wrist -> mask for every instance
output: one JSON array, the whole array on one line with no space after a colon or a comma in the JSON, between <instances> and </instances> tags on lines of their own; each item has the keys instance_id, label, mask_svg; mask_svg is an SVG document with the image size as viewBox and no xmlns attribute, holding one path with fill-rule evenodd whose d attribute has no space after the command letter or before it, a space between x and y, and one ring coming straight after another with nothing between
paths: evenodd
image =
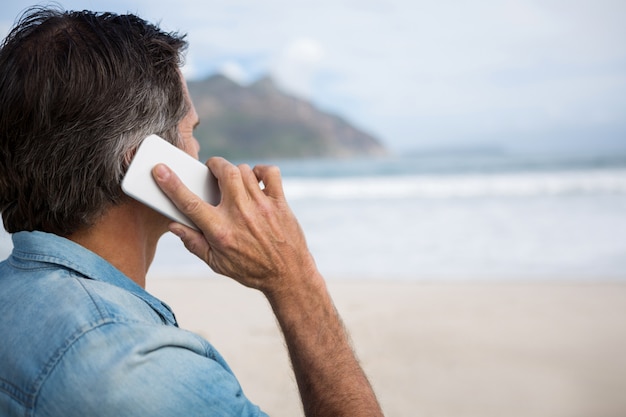
<instances>
[{"instance_id":1,"label":"wrist","mask_svg":"<svg viewBox=\"0 0 626 417\"><path fill-rule=\"evenodd\" d=\"M324 278L317 269L313 261L310 265L298 269L298 271L291 272L285 277L279 281L281 285L271 285L261 290L269 302L279 321L283 321L283 317L290 319L297 319L300 315L306 311L324 304L332 304L326 285Z\"/></svg>"}]
</instances>

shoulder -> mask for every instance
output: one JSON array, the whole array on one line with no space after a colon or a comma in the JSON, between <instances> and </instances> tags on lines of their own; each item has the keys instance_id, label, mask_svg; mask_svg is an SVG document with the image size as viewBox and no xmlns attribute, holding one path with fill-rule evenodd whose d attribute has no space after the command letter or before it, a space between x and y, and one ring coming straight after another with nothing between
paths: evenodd
<instances>
[{"instance_id":1,"label":"shoulder","mask_svg":"<svg viewBox=\"0 0 626 417\"><path fill-rule=\"evenodd\" d=\"M259 409L248 401L228 366L212 345L199 336L169 324L139 295L110 284L84 278L70 270L46 267L41 261L38 265L0 266L0 334L4 335L0 348L0 410L10 406L32 411L35 416L134 415L233 415L250 416L259 415ZM21 273L18 267L27 267L27 273Z\"/></svg>"},{"instance_id":2,"label":"shoulder","mask_svg":"<svg viewBox=\"0 0 626 417\"><path fill-rule=\"evenodd\" d=\"M27 408L34 403L42 386L50 375L76 343L83 340L82 346L91 345L97 352L109 347L109 343L90 342L99 328L111 328L117 324L127 327L135 325L163 327L161 318L138 298L121 289L81 277L69 270L47 266L41 262L35 265L13 265L7 269L9 261L0 265L0 325L2 340L0 344L0 410L6 401Z\"/></svg>"},{"instance_id":3,"label":"shoulder","mask_svg":"<svg viewBox=\"0 0 626 417\"><path fill-rule=\"evenodd\" d=\"M19 285L1 285L0 301L15 299L12 313L0 302L0 310L8 314L0 325L4 340L0 347L0 382L11 384L0 388L0 409L5 402L30 410L37 416L75 416L122 415L126 416L205 415L231 415L254 416L260 413L258 408L249 402L227 364L210 343L196 334L163 323L156 313L138 297L114 286L78 278L64 271L56 271L23 288ZM3 387L12 394L3 398Z\"/></svg>"},{"instance_id":4,"label":"shoulder","mask_svg":"<svg viewBox=\"0 0 626 417\"><path fill-rule=\"evenodd\" d=\"M251 416L259 414L259 409L248 401L235 377L221 357L208 342L194 334L171 326L158 326L136 323L109 322L94 328L73 343L65 352L48 376L40 391L36 409L44 415L100 415L104 406L108 415L142 416L189 415L232 415Z\"/></svg>"}]
</instances>

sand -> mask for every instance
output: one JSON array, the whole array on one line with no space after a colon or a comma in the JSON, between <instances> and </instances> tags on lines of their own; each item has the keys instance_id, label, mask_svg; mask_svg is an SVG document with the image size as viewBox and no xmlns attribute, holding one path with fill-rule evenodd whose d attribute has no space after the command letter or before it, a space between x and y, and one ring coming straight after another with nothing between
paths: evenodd
<instances>
[{"instance_id":1,"label":"sand","mask_svg":"<svg viewBox=\"0 0 626 417\"><path fill-rule=\"evenodd\" d=\"M550 282L481 283L329 282L330 291L351 335L354 347L388 417L405 416L445 416L626 417L626 283ZM225 357L238 377L247 396L271 415L277 417L302 415L296 388L280 332L267 303L260 293L240 286L224 278L200 279L175 279L149 278L148 290L169 304L174 310L182 327L199 333L212 342Z\"/></svg>"}]
</instances>

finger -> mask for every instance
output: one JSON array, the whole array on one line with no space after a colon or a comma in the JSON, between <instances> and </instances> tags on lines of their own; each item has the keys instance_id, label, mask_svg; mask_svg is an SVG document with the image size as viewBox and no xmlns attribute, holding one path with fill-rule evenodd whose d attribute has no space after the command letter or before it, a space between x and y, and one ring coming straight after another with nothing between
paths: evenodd
<instances>
[{"instance_id":1,"label":"finger","mask_svg":"<svg viewBox=\"0 0 626 417\"><path fill-rule=\"evenodd\" d=\"M214 213L215 208L190 191L170 168L163 164L157 164L153 169L153 175L158 185L166 195L176 206L185 215L195 224L203 230L212 223L215 216Z\"/></svg>"},{"instance_id":2,"label":"finger","mask_svg":"<svg viewBox=\"0 0 626 417\"><path fill-rule=\"evenodd\" d=\"M242 176L242 180L249 194L249 195L253 196L262 194L262 190L259 184L260 181L248 164L242 164L238 166Z\"/></svg>"},{"instance_id":3,"label":"finger","mask_svg":"<svg viewBox=\"0 0 626 417\"><path fill-rule=\"evenodd\" d=\"M265 186L264 191L266 195L276 198L285 199L280 170L277 166L265 165L256 165L253 170L258 180L263 182L264 186Z\"/></svg>"},{"instance_id":4,"label":"finger","mask_svg":"<svg viewBox=\"0 0 626 417\"><path fill-rule=\"evenodd\" d=\"M197 231L178 223L171 223L169 226L169 230L181 239L185 247L192 253L204 261L208 264L210 260L210 245L201 233Z\"/></svg>"},{"instance_id":5,"label":"finger","mask_svg":"<svg viewBox=\"0 0 626 417\"><path fill-rule=\"evenodd\" d=\"M222 201L227 203L227 202L239 199L247 193L243 183L242 174L238 167L236 167L225 159L218 157L214 157L207 160L207 165L218 181L220 190L222 195Z\"/></svg>"}]
</instances>

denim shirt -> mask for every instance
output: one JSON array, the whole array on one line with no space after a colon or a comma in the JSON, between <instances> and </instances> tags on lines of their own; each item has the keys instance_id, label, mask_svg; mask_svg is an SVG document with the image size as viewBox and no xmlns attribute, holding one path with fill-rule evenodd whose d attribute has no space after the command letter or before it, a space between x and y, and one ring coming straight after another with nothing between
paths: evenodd
<instances>
[{"instance_id":1,"label":"denim shirt","mask_svg":"<svg viewBox=\"0 0 626 417\"><path fill-rule=\"evenodd\" d=\"M69 240L43 232L21 232L13 235L14 250L9 258L0 264L0 415L5 416L241 416L265 415L245 397L231 370L211 344L196 334L180 329L170 308L148 293L102 258Z\"/></svg>"}]
</instances>

